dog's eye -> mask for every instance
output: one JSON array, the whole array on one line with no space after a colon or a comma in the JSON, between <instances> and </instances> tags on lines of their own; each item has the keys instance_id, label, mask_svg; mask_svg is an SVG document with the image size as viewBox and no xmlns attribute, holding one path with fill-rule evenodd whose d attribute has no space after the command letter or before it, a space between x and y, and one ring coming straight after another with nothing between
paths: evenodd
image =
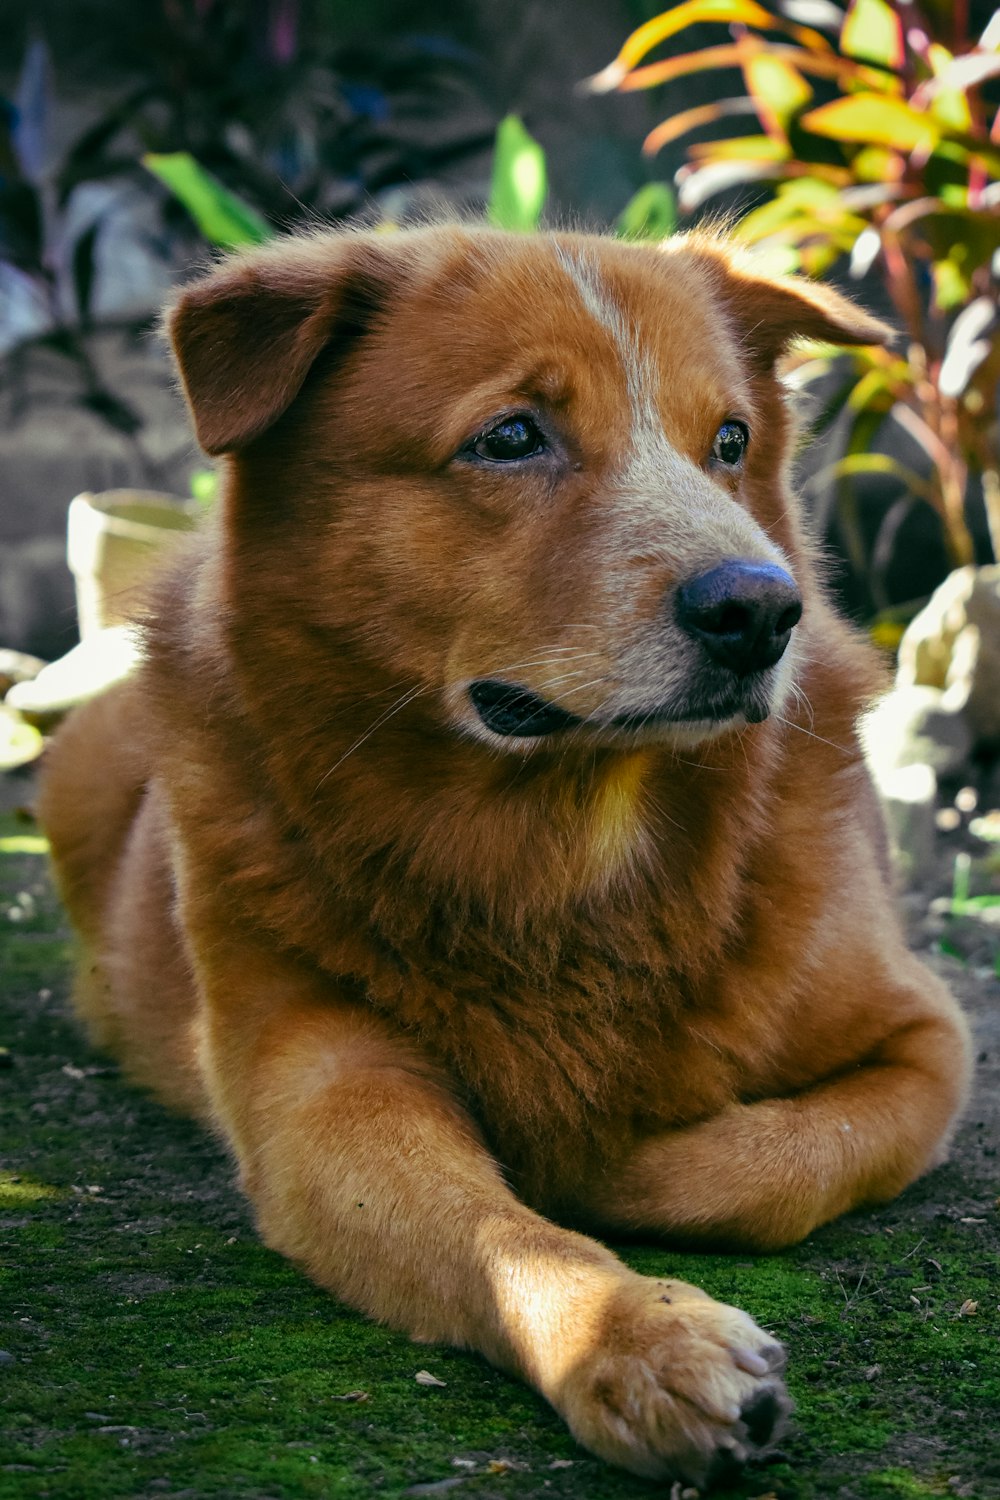
<instances>
[{"instance_id":1,"label":"dog's eye","mask_svg":"<svg viewBox=\"0 0 1000 1500\"><path fill-rule=\"evenodd\" d=\"M720 428L715 438L712 449L713 458L728 466L735 466L740 463L745 453L749 440L749 431L742 422L727 421Z\"/></svg>"},{"instance_id":2,"label":"dog's eye","mask_svg":"<svg viewBox=\"0 0 1000 1500\"><path fill-rule=\"evenodd\" d=\"M534 456L545 448L545 441L535 422L526 415L515 415L504 418L481 436L471 445L471 451L480 457L496 462L515 461Z\"/></svg>"}]
</instances>

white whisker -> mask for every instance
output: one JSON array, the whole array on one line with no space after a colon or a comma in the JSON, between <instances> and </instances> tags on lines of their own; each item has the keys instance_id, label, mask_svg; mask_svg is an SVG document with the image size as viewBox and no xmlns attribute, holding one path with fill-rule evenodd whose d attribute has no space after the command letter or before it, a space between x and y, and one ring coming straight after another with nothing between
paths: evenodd
<instances>
[{"instance_id":1,"label":"white whisker","mask_svg":"<svg viewBox=\"0 0 1000 1500\"><path fill-rule=\"evenodd\" d=\"M317 791L348 757L352 754L392 717L424 692L424 688L419 685L410 689L399 698L372 723L368 729L353 743L327 771L317 785Z\"/></svg>"}]
</instances>

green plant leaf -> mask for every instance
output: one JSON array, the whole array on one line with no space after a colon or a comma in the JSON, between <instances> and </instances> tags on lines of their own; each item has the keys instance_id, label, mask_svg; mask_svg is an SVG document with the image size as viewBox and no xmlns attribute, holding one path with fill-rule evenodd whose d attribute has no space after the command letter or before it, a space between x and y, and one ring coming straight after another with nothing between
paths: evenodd
<instances>
[{"instance_id":1,"label":"green plant leaf","mask_svg":"<svg viewBox=\"0 0 1000 1500\"><path fill-rule=\"evenodd\" d=\"M971 83L960 84L956 79L955 66L956 60L952 52L938 42L932 42L928 48L926 59L933 71L933 78L918 89L912 101L917 108L926 109L949 131L960 134L974 131L974 124L971 110L965 91ZM961 63L975 60L962 58Z\"/></svg>"},{"instance_id":2,"label":"green plant leaf","mask_svg":"<svg viewBox=\"0 0 1000 1500\"><path fill-rule=\"evenodd\" d=\"M273 232L265 219L251 206L232 193L187 152L166 154L146 154L141 158L143 166L161 181L180 201L194 220L200 231L211 243L222 248L233 248L243 245L261 243L272 237Z\"/></svg>"},{"instance_id":3,"label":"green plant leaf","mask_svg":"<svg viewBox=\"0 0 1000 1500\"><path fill-rule=\"evenodd\" d=\"M816 475L815 480L817 484L827 479L841 479L866 474L877 474L894 478L904 485L910 494L929 501L932 494L932 488L923 477L887 454L858 452L849 454Z\"/></svg>"},{"instance_id":4,"label":"green plant leaf","mask_svg":"<svg viewBox=\"0 0 1000 1500\"><path fill-rule=\"evenodd\" d=\"M844 142L857 142L867 145L880 145L904 152L920 148L929 150L937 144L941 133L940 126L930 116L915 109L903 99L865 92L836 99L813 110L802 117L801 125L816 134Z\"/></svg>"},{"instance_id":5,"label":"green plant leaf","mask_svg":"<svg viewBox=\"0 0 1000 1500\"><path fill-rule=\"evenodd\" d=\"M894 71L901 69L905 58L903 31L897 9L885 0L851 0L840 34L840 50L848 56L863 61L878 64Z\"/></svg>"},{"instance_id":6,"label":"green plant leaf","mask_svg":"<svg viewBox=\"0 0 1000 1500\"><path fill-rule=\"evenodd\" d=\"M675 230L677 217L676 200L670 188L664 183L654 182L643 185L629 201L616 222L615 231L619 237L632 240L663 240Z\"/></svg>"},{"instance_id":7,"label":"green plant leaf","mask_svg":"<svg viewBox=\"0 0 1000 1500\"><path fill-rule=\"evenodd\" d=\"M700 165L712 162L739 162L743 163L768 162L783 162L789 159L790 152L787 142L764 135L749 136L701 143L691 146L690 157Z\"/></svg>"},{"instance_id":8,"label":"green plant leaf","mask_svg":"<svg viewBox=\"0 0 1000 1500\"><path fill-rule=\"evenodd\" d=\"M521 232L531 232L538 227L547 194L547 177L545 153L516 115L510 114L501 121L496 132L491 191L487 209L488 220L498 228Z\"/></svg>"},{"instance_id":9,"label":"green plant leaf","mask_svg":"<svg viewBox=\"0 0 1000 1500\"><path fill-rule=\"evenodd\" d=\"M973 289L962 267L951 256L933 263L931 269L934 305L941 311L948 312L962 306L971 298Z\"/></svg>"},{"instance_id":10,"label":"green plant leaf","mask_svg":"<svg viewBox=\"0 0 1000 1500\"><path fill-rule=\"evenodd\" d=\"M813 89L789 62L763 48L755 48L744 63L744 74L749 92L756 104L761 122L768 134L785 142L790 124L814 96Z\"/></svg>"}]
</instances>

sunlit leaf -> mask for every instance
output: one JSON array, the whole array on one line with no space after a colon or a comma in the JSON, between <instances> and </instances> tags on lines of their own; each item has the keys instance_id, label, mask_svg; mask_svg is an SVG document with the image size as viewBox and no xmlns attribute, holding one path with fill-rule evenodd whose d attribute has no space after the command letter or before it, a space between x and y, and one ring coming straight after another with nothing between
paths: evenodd
<instances>
[{"instance_id":1,"label":"sunlit leaf","mask_svg":"<svg viewBox=\"0 0 1000 1500\"><path fill-rule=\"evenodd\" d=\"M801 270L807 275L815 279L822 277L827 273L846 250L846 246L832 238L827 241L801 245L799 256Z\"/></svg>"},{"instance_id":2,"label":"sunlit leaf","mask_svg":"<svg viewBox=\"0 0 1000 1500\"><path fill-rule=\"evenodd\" d=\"M864 277L875 262L882 249L882 242L878 230L867 224L857 238L852 248L849 269L852 279L860 279Z\"/></svg>"},{"instance_id":3,"label":"sunlit leaf","mask_svg":"<svg viewBox=\"0 0 1000 1500\"><path fill-rule=\"evenodd\" d=\"M627 38L616 59L606 68L588 80L585 85L591 92L607 92L619 87L626 75L655 47L693 24L709 22L739 24L763 30L780 30L792 35L804 46L822 51L830 51L830 42L819 33L774 15L754 0L685 0L640 27Z\"/></svg>"},{"instance_id":4,"label":"sunlit leaf","mask_svg":"<svg viewBox=\"0 0 1000 1500\"><path fill-rule=\"evenodd\" d=\"M665 183L648 183L638 190L623 210L616 223L615 230L619 237L632 240L662 240L672 233L676 225L677 214L675 196Z\"/></svg>"},{"instance_id":5,"label":"sunlit leaf","mask_svg":"<svg viewBox=\"0 0 1000 1500\"><path fill-rule=\"evenodd\" d=\"M923 85L914 96L915 101L921 102L943 89L952 88L966 90L1000 74L1000 53L972 53L949 59L934 76Z\"/></svg>"},{"instance_id":6,"label":"sunlit leaf","mask_svg":"<svg viewBox=\"0 0 1000 1500\"><path fill-rule=\"evenodd\" d=\"M188 153L145 154L141 163L176 196L191 216L202 234L213 244L222 248L261 243L272 236L272 231L266 220L251 206L233 194Z\"/></svg>"},{"instance_id":7,"label":"sunlit leaf","mask_svg":"<svg viewBox=\"0 0 1000 1500\"><path fill-rule=\"evenodd\" d=\"M522 232L530 232L538 227L547 192L547 172L544 152L516 115L508 115L498 125L496 134L491 189L487 212L490 222L500 228Z\"/></svg>"},{"instance_id":8,"label":"sunlit leaf","mask_svg":"<svg viewBox=\"0 0 1000 1500\"><path fill-rule=\"evenodd\" d=\"M880 64L894 71L901 69L904 63L905 51L902 24L896 8L883 0L851 0L840 35L840 49L844 54L859 60Z\"/></svg>"},{"instance_id":9,"label":"sunlit leaf","mask_svg":"<svg viewBox=\"0 0 1000 1500\"><path fill-rule=\"evenodd\" d=\"M859 93L834 100L811 111L801 118L803 127L819 135L841 141L886 146L904 152L933 148L940 136L940 126L926 114L914 109L904 100L871 93Z\"/></svg>"},{"instance_id":10,"label":"sunlit leaf","mask_svg":"<svg viewBox=\"0 0 1000 1500\"><path fill-rule=\"evenodd\" d=\"M993 297L982 296L969 303L955 320L950 332L938 378L939 389L947 397L957 397L964 392L975 372L992 351L992 341L989 335L994 332L997 321L997 310Z\"/></svg>"},{"instance_id":11,"label":"sunlit leaf","mask_svg":"<svg viewBox=\"0 0 1000 1500\"><path fill-rule=\"evenodd\" d=\"M864 147L857 152L852 161L852 172L860 182L883 183L900 180L905 171L905 159L899 152L880 146Z\"/></svg>"},{"instance_id":12,"label":"sunlit leaf","mask_svg":"<svg viewBox=\"0 0 1000 1500\"><path fill-rule=\"evenodd\" d=\"M682 168L677 175L679 207L685 212L691 212L717 193L752 182L770 179L780 176L783 168L780 162L725 161L698 168Z\"/></svg>"},{"instance_id":13,"label":"sunlit leaf","mask_svg":"<svg viewBox=\"0 0 1000 1500\"><path fill-rule=\"evenodd\" d=\"M901 93L902 85L894 75L861 64L831 52L814 53L799 47L768 42L769 55L786 59L802 73L835 80L843 87L853 86L864 87L873 92ZM670 82L682 76L723 67L742 66L746 49L741 42L700 49L639 68L625 75L618 86L621 92L636 91Z\"/></svg>"},{"instance_id":14,"label":"sunlit leaf","mask_svg":"<svg viewBox=\"0 0 1000 1500\"><path fill-rule=\"evenodd\" d=\"M888 454L857 452L849 454L816 474L813 482L820 485L832 479L839 479L866 474L877 474L897 479L912 494L924 499L931 499L932 488L925 479L915 471Z\"/></svg>"},{"instance_id":15,"label":"sunlit leaf","mask_svg":"<svg viewBox=\"0 0 1000 1500\"><path fill-rule=\"evenodd\" d=\"M689 131L705 124L713 123L721 118L741 114L757 114L757 108L752 98L741 96L736 98L718 101L682 111L666 120L649 134L643 146L644 154L653 155L665 146Z\"/></svg>"},{"instance_id":16,"label":"sunlit leaf","mask_svg":"<svg viewBox=\"0 0 1000 1500\"><path fill-rule=\"evenodd\" d=\"M947 312L963 305L972 293L972 286L960 265L950 258L932 263L931 270L934 304L937 309Z\"/></svg>"},{"instance_id":17,"label":"sunlit leaf","mask_svg":"<svg viewBox=\"0 0 1000 1500\"><path fill-rule=\"evenodd\" d=\"M12 709L0 703L0 773L29 763L41 754L43 747L42 737L38 730L27 723Z\"/></svg>"},{"instance_id":18,"label":"sunlit leaf","mask_svg":"<svg viewBox=\"0 0 1000 1500\"><path fill-rule=\"evenodd\" d=\"M750 163L763 162L781 162L788 159L790 152L787 142L763 135L756 135L699 143L690 147L690 156L697 164L727 161L738 161Z\"/></svg>"},{"instance_id":19,"label":"sunlit leaf","mask_svg":"<svg viewBox=\"0 0 1000 1500\"><path fill-rule=\"evenodd\" d=\"M841 239L847 244L852 244L865 225L848 207L841 192L836 185L811 177L805 177L781 184L774 199L751 211L738 221L733 232L741 239L754 243L774 234L793 240L819 233Z\"/></svg>"},{"instance_id":20,"label":"sunlit leaf","mask_svg":"<svg viewBox=\"0 0 1000 1500\"><path fill-rule=\"evenodd\" d=\"M813 97L813 89L790 63L762 48L754 48L745 61L743 69L749 91L756 104L761 122L768 134L785 141L790 123Z\"/></svg>"},{"instance_id":21,"label":"sunlit leaf","mask_svg":"<svg viewBox=\"0 0 1000 1500\"><path fill-rule=\"evenodd\" d=\"M901 622L890 619L886 619L880 614L868 627L870 638L877 647L894 655L898 649L906 630L906 626Z\"/></svg>"},{"instance_id":22,"label":"sunlit leaf","mask_svg":"<svg viewBox=\"0 0 1000 1500\"><path fill-rule=\"evenodd\" d=\"M973 117L965 91L969 84L960 84L955 77L955 58L951 52L939 43L932 43L927 52L927 59L933 70L934 77L914 95L913 102L915 108L926 109L947 129L960 133L972 132L973 128ZM991 71L985 71L982 76L989 77ZM963 57L962 62L971 61Z\"/></svg>"},{"instance_id":23,"label":"sunlit leaf","mask_svg":"<svg viewBox=\"0 0 1000 1500\"><path fill-rule=\"evenodd\" d=\"M789 19L806 26L824 28L838 35L843 18L842 10L830 0L779 0L778 7L779 12Z\"/></svg>"},{"instance_id":24,"label":"sunlit leaf","mask_svg":"<svg viewBox=\"0 0 1000 1500\"><path fill-rule=\"evenodd\" d=\"M889 371L885 367L877 366L868 370L853 388L847 402L848 409L858 414L870 408L875 409L887 416L895 400L894 385Z\"/></svg>"}]
</instances>

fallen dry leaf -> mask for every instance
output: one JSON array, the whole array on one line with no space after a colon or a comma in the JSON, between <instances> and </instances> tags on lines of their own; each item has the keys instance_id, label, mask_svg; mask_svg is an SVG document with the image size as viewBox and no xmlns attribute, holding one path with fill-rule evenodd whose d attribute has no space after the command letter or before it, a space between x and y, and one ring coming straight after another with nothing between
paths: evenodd
<instances>
[{"instance_id":1,"label":"fallen dry leaf","mask_svg":"<svg viewBox=\"0 0 1000 1500\"><path fill-rule=\"evenodd\" d=\"M358 1403L367 1401L371 1398L367 1391L359 1390L354 1390L349 1392L333 1396L329 1399L342 1402L354 1402Z\"/></svg>"},{"instance_id":2,"label":"fallen dry leaf","mask_svg":"<svg viewBox=\"0 0 1000 1500\"><path fill-rule=\"evenodd\" d=\"M423 1386L430 1387L439 1387L444 1388L447 1384L426 1370L422 1370L417 1372L414 1378L417 1383Z\"/></svg>"},{"instance_id":3,"label":"fallen dry leaf","mask_svg":"<svg viewBox=\"0 0 1000 1500\"><path fill-rule=\"evenodd\" d=\"M966 1299L961 1305L959 1311L959 1316L973 1316L977 1314L978 1310L978 1301L971 1299Z\"/></svg>"}]
</instances>

